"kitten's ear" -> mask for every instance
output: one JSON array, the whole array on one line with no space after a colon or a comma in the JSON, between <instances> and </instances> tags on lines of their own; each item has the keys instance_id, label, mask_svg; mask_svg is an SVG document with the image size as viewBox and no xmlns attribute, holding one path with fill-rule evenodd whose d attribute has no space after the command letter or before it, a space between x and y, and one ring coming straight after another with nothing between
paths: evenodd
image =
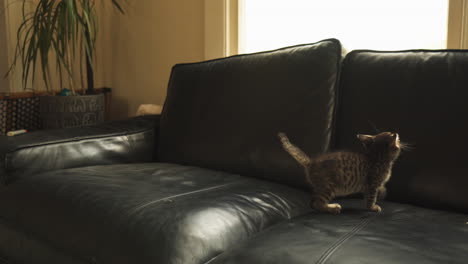
<instances>
[{"instance_id":1,"label":"kitten's ear","mask_svg":"<svg viewBox=\"0 0 468 264\"><path fill-rule=\"evenodd\" d=\"M357 137L360 141L366 145L372 143L373 143L374 140L374 136L368 135L358 134Z\"/></svg>"}]
</instances>

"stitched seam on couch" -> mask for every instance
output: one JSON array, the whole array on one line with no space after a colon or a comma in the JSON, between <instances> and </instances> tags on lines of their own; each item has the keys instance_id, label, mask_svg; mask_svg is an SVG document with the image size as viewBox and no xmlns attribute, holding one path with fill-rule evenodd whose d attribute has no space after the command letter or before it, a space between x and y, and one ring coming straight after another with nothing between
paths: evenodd
<instances>
[{"instance_id":1,"label":"stitched seam on couch","mask_svg":"<svg viewBox=\"0 0 468 264\"><path fill-rule=\"evenodd\" d=\"M224 184L211 187L198 190L184 193L171 196L163 198L148 202L137 207L133 209L130 213L131 214L137 213L139 211L150 205L161 202L171 202L172 200L173 199L193 194L201 193L218 189L238 184L249 181L250 180L240 180L233 182Z\"/></svg>"},{"instance_id":2,"label":"stitched seam on couch","mask_svg":"<svg viewBox=\"0 0 468 264\"><path fill-rule=\"evenodd\" d=\"M367 216L350 231L346 234L342 236L325 251L317 261L316 264L322 264L327 262L327 261L335 251L341 247L344 243L356 234L365 227L374 219L377 214L375 213L368 213Z\"/></svg>"},{"instance_id":3,"label":"stitched seam on couch","mask_svg":"<svg viewBox=\"0 0 468 264\"><path fill-rule=\"evenodd\" d=\"M181 66L200 65L220 61L222 61L233 58L241 58L254 55L258 55L269 54L295 48L307 47L310 46L317 45L328 42L331 42L335 44L338 44L340 50L342 49L341 44L339 40L334 38L327 38L329 39L324 39L316 42L301 44L293 45L271 50L262 51L244 54L239 54L230 56L197 62L187 63L179 63L173 66L173 68L177 68ZM165 109L165 107L162 108Z\"/></svg>"},{"instance_id":4,"label":"stitched seam on couch","mask_svg":"<svg viewBox=\"0 0 468 264\"><path fill-rule=\"evenodd\" d=\"M27 144L22 146L16 147L16 148L9 151L9 153L13 153L24 149L40 147L46 146L63 144L68 143L74 143L82 141L85 141L90 140L88 141L117 137L126 137L140 134L150 132L154 129L148 129L143 129L130 132L116 133L107 134L103 135L88 136L84 136L57 140L48 142Z\"/></svg>"}]
</instances>

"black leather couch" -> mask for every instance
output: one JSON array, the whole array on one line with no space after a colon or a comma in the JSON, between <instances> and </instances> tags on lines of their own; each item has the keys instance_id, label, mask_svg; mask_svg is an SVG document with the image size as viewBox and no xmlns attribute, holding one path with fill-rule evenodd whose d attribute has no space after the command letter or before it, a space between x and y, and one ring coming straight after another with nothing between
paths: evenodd
<instances>
[{"instance_id":1,"label":"black leather couch","mask_svg":"<svg viewBox=\"0 0 468 264\"><path fill-rule=\"evenodd\" d=\"M340 42L331 39L316 43L198 63L177 65L173 68L163 114L107 123L91 127L36 132L0 140L0 177L4 184L0 189L0 255L5 263L184 263L188 264L263 263L468 263L468 52L452 50L431 51L421 50L390 52L360 50L351 52L343 58ZM280 131L285 131L293 141L311 155L335 149L359 148L354 135L387 130L399 132L403 140L412 144L414 149L403 154L397 162L388 189L388 200L380 202L384 212L377 214L366 211L359 198L344 198L340 201L344 209L340 215L317 213L309 208L309 197L302 170L282 149L276 135Z\"/></svg>"}]
</instances>

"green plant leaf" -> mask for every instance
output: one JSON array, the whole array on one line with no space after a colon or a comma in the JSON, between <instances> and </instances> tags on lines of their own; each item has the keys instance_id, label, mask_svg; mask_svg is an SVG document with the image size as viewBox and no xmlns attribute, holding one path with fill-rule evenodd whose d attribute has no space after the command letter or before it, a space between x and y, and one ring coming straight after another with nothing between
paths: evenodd
<instances>
[{"instance_id":1,"label":"green plant leaf","mask_svg":"<svg viewBox=\"0 0 468 264\"><path fill-rule=\"evenodd\" d=\"M119 2L116 0L112 0L112 4L123 14L125 14L125 13Z\"/></svg>"},{"instance_id":2,"label":"green plant leaf","mask_svg":"<svg viewBox=\"0 0 468 264\"><path fill-rule=\"evenodd\" d=\"M98 28L97 17L95 12L96 6L95 0L38 0L34 9L31 13L27 11L27 4L31 0L17 0L22 2L22 11L23 19L17 31L17 43L12 64L6 74L9 75L14 69L16 65L21 65L23 70L21 75L23 87L26 88L29 79L34 83L36 76L36 68L40 67L42 71L42 77L47 89L51 89L50 64L51 60L49 56L52 53L56 55L55 61L61 84L64 75L66 75L73 80L73 66L79 61L75 58L79 56L81 64L84 57L90 61L91 70L94 70L93 61L95 51ZM123 14L124 12L121 4L124 0L112 0L112 5ZM80 76L82 81L83 75L81 71Z\"/></svg>"}]
</instances>

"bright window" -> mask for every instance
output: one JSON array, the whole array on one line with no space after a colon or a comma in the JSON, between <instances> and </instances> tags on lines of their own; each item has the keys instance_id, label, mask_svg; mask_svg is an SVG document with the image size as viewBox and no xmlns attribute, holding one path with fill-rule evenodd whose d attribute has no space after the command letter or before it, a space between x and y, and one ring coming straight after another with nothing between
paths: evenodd
<instances>
[{"instance_id":1,"label":"bright window","mask_svg":"<svg viewBox=\"0 0 468 264\"><path fill-rule=\"evenodd\" d=\"M247 53L272 49L297 44L315 42L322 39L331 38L338 38L347 50L360 49L394 50L411 49L443 49L447 47L448 0L240 0L239 25L239 53Z\"/></svg>"}]
</instances>

